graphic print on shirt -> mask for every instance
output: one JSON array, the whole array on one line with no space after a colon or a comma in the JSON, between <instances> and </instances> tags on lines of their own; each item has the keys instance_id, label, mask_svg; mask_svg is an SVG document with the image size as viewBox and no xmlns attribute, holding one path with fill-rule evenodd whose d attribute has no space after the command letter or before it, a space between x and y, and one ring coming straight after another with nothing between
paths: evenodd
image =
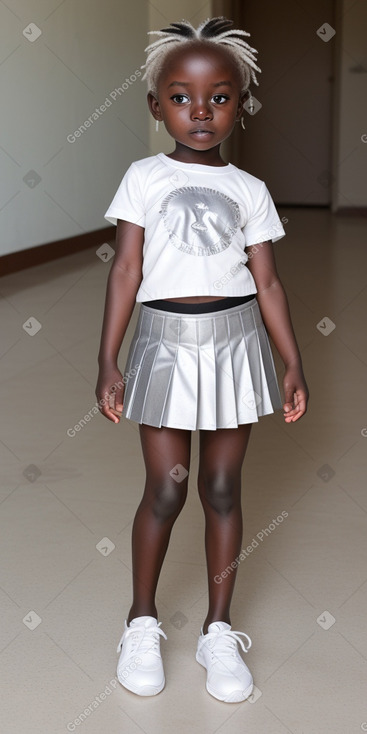
<instances>
[{"instance_id":1,"label":"graphic print on shirt","mask_svg":"<svg viewBox=\"0 0 367 734\"><path fill-rule=\"evenodd\" d=\"M204 187L188 186L173 190L163 201L160 213L163 217L164 224L169 234L170 240L175 247L186 254L202 256L207 256L219 253L228 248L239 225L240 219L240 212L238 204L225 194L216 190Z\"/></svg>"}]
</instances>

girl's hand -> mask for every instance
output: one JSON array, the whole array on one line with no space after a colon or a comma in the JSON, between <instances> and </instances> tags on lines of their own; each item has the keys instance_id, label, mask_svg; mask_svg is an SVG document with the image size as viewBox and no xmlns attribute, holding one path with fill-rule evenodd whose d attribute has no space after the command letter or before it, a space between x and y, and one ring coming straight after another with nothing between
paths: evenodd
<instances>
[{"instance_id":1,"label":"girl's hand","mask_svg":"<svg viewBox=\"0 0 367 734\"><path fill-rule=\"evenodd\" d=\"M285 402L283 406L285 422L288 423L297 421L300 418L306 413L309 394L308 388L303 373L302 368L298 366L292 366L286 368L285 374L283 380L284 393L285 397Z\"/></svg>"},{"instance_id":2,"label":"girl's hand","mask_svg":"<svg viewBox=\"0 0 367 734\"><path fill-rule=\"evenodd\" d=\"M125 384L121 373L115 364L109 364L100 366L98 379L95 393L98 401L98 406L101 413L110 420L115 423L119 423L123 406L123 397L125 389Z\"/></svg>"}]
</instances>

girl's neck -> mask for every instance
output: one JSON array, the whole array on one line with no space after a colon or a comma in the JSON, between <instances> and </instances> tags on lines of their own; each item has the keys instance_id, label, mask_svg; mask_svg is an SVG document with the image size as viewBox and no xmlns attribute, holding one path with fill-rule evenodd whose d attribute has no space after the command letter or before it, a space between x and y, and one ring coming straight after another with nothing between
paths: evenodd
<instances>
[{"instance_id":1,"label":"girl's neck","mask_svg":"<svg viewBox=\"0 0 367 734\"><path fill-rule=\"evenodd\" d=\"M220 145L214 147L208 150L202 151L193 149L176 142L176 149L171 153L166 155L170 158L179 162L198 164L217 167L227 166L227 163L221 158L219 150Z\"/></svg>"}]
</instances>

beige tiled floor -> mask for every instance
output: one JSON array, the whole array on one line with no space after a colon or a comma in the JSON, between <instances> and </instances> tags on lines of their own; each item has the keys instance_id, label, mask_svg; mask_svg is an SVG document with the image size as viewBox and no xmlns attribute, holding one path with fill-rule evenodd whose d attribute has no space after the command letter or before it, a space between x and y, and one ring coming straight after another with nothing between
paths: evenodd
<instances>
[{"instance_id":1,"label":"beige tiled floor","mask_svg":"<svg viewBox=\"0 0 367 734\"><path fill-rule=\"evenodd\" d=\"M204 521L194 482L198 463L198 432L193 433L189 499L175 527L158 588L159 616L169 641L161 643L168 685L158 697L143 699L126 692L115 680L116 648L130 602L130 536L132 520L143 489L144 472L137 425L125 420L117 427L98 414L71 438L67 433L94 406L98 349L108 268L92 249L1 279L1 412L0 457L3 477L1 487L1 612L2 722L7 734L79 731L91 734L172 734L226 734L245 731L249 734L346 734L367 730L366 682L367 640L365 613L367 598L366 496L367 432L366 389L367 361L366 317L367 291L366 219L333 217L327 210L279 209L289 219L286 238L275 244L279 271L286 287L311 394L308 414L297 424L285 425L281 413L261 419L254 427L243 471L244 548L257 538L259 544L240 565L232 611L233 628L248 632L254 643L245 660L252 669L259 697L251 703L222 704L205 692L205 672L195 661L196 638L206 612L206 579L203 540ZM120 356L122 370L137 316L136 308ZM269 534L260 535L283 510L289 516ZM327 316L336 326L327 337L316 326ZM32 316L42 324L34 337L23 326ZM116 547L106 556L96 547L105 537ZM280 382L283 366L275 353Z\"/></svg>"}]
</instances>

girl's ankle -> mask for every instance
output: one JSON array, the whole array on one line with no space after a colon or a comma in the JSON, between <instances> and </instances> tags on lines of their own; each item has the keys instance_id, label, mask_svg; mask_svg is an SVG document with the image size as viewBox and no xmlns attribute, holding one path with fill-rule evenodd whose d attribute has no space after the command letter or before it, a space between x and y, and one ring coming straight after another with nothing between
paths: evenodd
<instances>
[{"instance_id":1,"label":"girl's ankle","mask_svg":"<svg viewBox=\"0 0 367 734\"><path fill-rule=\"evenodd\" d=\"M225 622L231 625L231 622L228 616L229 615L223 615L222 617L210 618L205 620L202 627L203 633L204 635L208 633L208 628L211 623L216 622Z\"/></svg>"},{"instance_id":2,"label":"girl's ankle","mask_svg":"<svg viewBox=\"0 0 367 734\"><path fill-rule=\"evenodd\" d=\"M127 619L127 625L129 625L132 620L133 619L137 617L144 616L151 616L157 619L157 609L154 607L153 609L151 608L147 610L147 608L143 608L141 609L137 608L135 609L132 607L129 612Z\"/></svg>"}]
</instances>

